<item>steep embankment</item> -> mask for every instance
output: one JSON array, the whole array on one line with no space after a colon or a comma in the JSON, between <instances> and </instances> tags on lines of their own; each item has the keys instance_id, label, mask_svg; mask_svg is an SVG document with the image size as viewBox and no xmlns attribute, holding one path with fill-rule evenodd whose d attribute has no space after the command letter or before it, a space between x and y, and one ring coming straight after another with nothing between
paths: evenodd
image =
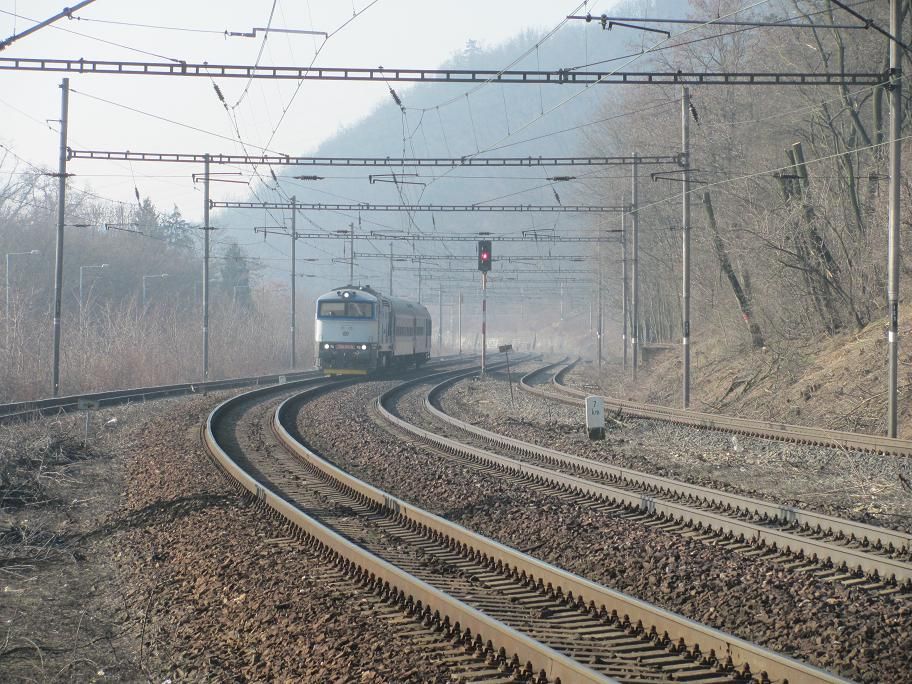
<instances>
[{"instance_id":1,"label":"steep embankment","mask_svg":"<svg viewBox=\"0 0 912 684\"><path fill-rule=\"evenodd\" d=\"M721 338L702 338L696 330L693 339L691 406L696 410L863 432L884 433L886 424L887 320L876 320L861 330L816 340L777 342L762 351L752 351L745 347L736 348ZM660 354L644 368L636 385L612 364L601 381L606 393L635 400L674 406L680 406L680 358L676 347ZM912 438L912 306L901 310L898 383L899 391L899 428L901 437Z\"/></svg>"}]
</instances>

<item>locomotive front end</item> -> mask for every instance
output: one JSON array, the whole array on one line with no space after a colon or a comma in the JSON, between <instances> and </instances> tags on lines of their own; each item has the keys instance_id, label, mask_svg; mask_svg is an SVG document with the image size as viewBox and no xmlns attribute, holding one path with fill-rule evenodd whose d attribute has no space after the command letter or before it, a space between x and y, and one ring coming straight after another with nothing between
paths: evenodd
<instances>
[{"instance_id":1,"label":"locomotive front end","mask_svg":"<svg viewBox=\"0 0 912 684\"><path fill-rule=\"evenodd\" d=\"M366 374L376 369L378 350L378 299L374 294L357 288L343 288L317 298L315 333L318 365L327 375Z\"/></svg>"}]
</instances>

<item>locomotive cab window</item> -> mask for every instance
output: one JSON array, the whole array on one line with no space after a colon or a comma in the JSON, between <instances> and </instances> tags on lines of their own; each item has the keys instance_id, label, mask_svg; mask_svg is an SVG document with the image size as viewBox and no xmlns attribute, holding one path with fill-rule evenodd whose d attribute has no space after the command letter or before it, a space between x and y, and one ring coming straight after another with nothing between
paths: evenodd
<instances>
[{"instance_id":1,"label":"locomotive cab window","mask_svg":"<svg viewBox=\"0 0 912 684\"><path fill-rule=\"evenodd\" d=\"M368 319L373 318L373 313L374 307L373 303L367 302L339 301L320 301L318 309L318 318L322 319L331 318L347 318Z\"/></svg>"},{"instance_id":2,"label":"locomotive cab window","mask_svg":"<svg viewBox=\"0 0 912 684\"><path fill-rule=\"evenodd\" d=\"M346 311L346 316L354 318L372 318L374 305L368 302L347 302Z\"/></svg>"}]
</instances>

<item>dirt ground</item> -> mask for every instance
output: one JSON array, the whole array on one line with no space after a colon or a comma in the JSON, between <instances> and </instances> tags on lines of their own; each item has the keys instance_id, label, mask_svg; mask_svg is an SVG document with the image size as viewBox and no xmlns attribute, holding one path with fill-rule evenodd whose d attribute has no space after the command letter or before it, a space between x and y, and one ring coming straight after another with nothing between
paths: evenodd
<instances>
[{"instance_id":1,"label":"dirt ground","mask_svg":"<svg viewBox=\"0 0 912 684\"><path fill-rule=\"evenodd\" d=\"M104 410L92 415L93 429L85 449L82 445L83 415L0 429L0 682L185 681L322 681L407 682L450 681L450 673L437 655L387 625L402 616L378 600L364 594L282 526L239 495L211 463L200 445L199 428L209 410L225 396L209 395Z\"/></svg>"},{"instance_id":2,"label":"dirt ground","mask_svg":"<svg viewBox=\"0 0 912 684\"><path fill-rule=\"evenodd\" d=\"M884 434L886 427L887 323L886 319L873 322L863 329L812 341L793 340L772 343L762 351L739 346L727 339L703 337L697 328L692 334L691 407L702 411L853 431ZM607 395L677 407L681 405L681 368L680 355L676 347L659 353L655 360L642 368L637 383L633 382L630 372L624 373L619 359L613 357L602 373L601 386ZM898 381L899 437L912 438L912 305L901 307L899 326L900 336Z\"/></svg>"},{"instance_id":3,"label":"dirt ground","mask_svg":"<svg viewBox=\"0 0 912 684\"><path fill-rule=\"evenodd\" d=\"M89 439L84 443L85 414L43 420L27 425L0 427L0 582L3 594L0 606L2 625L0 653L0 679L7 681L81 681L145 679L142 658L135 636L136 615L129 610L124 596L117 590L115 558L120 552L105 528L114 521L125 488L123 462L112 455L124 447L132 424L141 422L148 409L141 405L91 413Z\"/></svg>"}]
</instances>

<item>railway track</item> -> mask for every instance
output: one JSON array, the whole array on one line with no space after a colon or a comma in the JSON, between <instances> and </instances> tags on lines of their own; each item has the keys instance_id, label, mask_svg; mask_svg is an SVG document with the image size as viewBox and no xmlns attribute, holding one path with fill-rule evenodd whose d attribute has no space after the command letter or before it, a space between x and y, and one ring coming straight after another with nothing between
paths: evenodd
<instances>
[{"instance_id":1,"label":"railway track","mask_svg":"<svg viewBox=\"0 0 912 684\"><path fill-rule=\"evenodd\" d=\"M532 662L539 681L609 681L581 664L545 648L526 635L513 630L477 610L457 600L401 567L439 563L439 575L450 580L461 579L470 591L484 583L484 576L463 577L443 557L454 553L441 547L436 557L428 555L429 549L411 552L415 531L406 525L407 540L395 536L398 513L392 498L377 506L357 490L338 480L328 478L309 461L302 461L301 447L289 451L297 443L277 426L275 434L269 431L274 419L272 407L262 411L258 425L259 433L253 445L236 429L251 412L288 394L288 388L268 388L251 391L221 404L211 415L203 432L204 443L219 465L264 508L287 521L293 528L292 535L317 548L326 559L341 570L346 578L362 586L365 592L401 607L406 615L399 626L414 632L417 625L419 633L414 635L471 681L506 682L518 676L533 680ZM315 381L297 400L351 382ZM386 558L376 554L377 550L385 551ZM436 545L446 544L445 540L435 540Z\"/></svg>"},{"instance_id":2,"label":"railway track","mask_svg":"<svg viewBox=\"0 0 912 684\"><path fill-rule=\"evenodd\" d=\"M33 419L44 416L80 410L82 406L90 405L94 408L98 407L146 401L190 394L212 392L245 387L278 384L300 380L322 377L322 371L315 369L303 371L292 371L262 375L202 382L191 382L103 391L0 404L0 424ZM436 358L432 363L439 365L467 360L469 357L452 355Z\"/></svg>"},{"instance_id":3,"label":"railway track","mask_svg":"<svg viewBox=\"0 0 912 684\"><path fill-rule=\"evenodd\" d=\"M762 558L811 574L822 580L834 581L881 594L912 594L912 535L665 478L580 457L493 433L441 412L435 399L460 378L449 378L429 389L424 400L424 409L443 429L425 430L402 419L387 409L395 395L417 382L406 383L379 398L381 416L410 435L445 450L449 454L499 468L521 476L528 486L547 486L605 504L624 508L627 515L636 515L642 524L694 537L709 544L717 544L751 557ZM539 369L523 377L523 381L543 371Z\"/></svg>"},{"instance_id":4,"label":"railway track","mask_svg":"<svg viewBox=\"0 0 912 684\"><path fill-rule=\"evenodd\" d=\"M704 429L714 430L793 443L827 447L894 456L912 456L912 440L794 425L775 422L719 415L634 402L603 396L606 410L613 410L630 416L659 420ZM573 405L579 405L593 393L566 386L562 380L578 361L568 364L560 363L552 364L552 368L562 366L551 379L551 392L524 382L529 376L524 377L519 385L526 391L550 399Z\"/></svg>"},{"instance_id":5,"label":"railway track","mask_svg":"<svg viewBox=\"0 0 912 684\"><path fill-rule=\"evenodd\" d=\"M80 410L82 406L89 405L97 407L145 401L189 394L211 392L251 386L269 385L323 376L320 370L303 371L202 382L194 382L142 387L87 393L19 402L0 404L0 424L33 419L43 416Z\"/></svg>"},{"instance_id":6,"label":"railway track","mask_svg":"<svg viewBox=\"0 0 912 684\"><path fill-rule=\"evenodd\" d=\"M843 681L827 673L770 652L582 579L473 533L381 491L341 471L305 446L292 424L299 405L341 384L319 383L283 401L274 412L261 407L277 395L276 389L254 390L222 404L211 414L204 433L205 443L222 468L263 505L295 526L296 533L320 548L351 577L400 605L428 630L424 638L461 663L471 681L511 681L515 677L555 681L690 681L723 682L785 678L792 682ZM273 416L270 438L262 425L249 431L256 436L252 444L237 427L256 410Z\"/></svg>"},{"instance_id":7,"label":"railway track","mask_svg":"<svg viewBox=\"0 0 912 684\"><path fill-rule=\"evenodd\" d=\"M437 425L433 430L423 429L397 416L390 407L402 393L427 379L406 382L380 396L377 402L378 418L384 422L388 430L398 434L400 438L412 441L416 439L445 458L453 459L497 477L509 478L510 482L520 487L525 486L540 490L548 490L553 496L596 509L619 509L627 517L632 517L630 510L601 498L592 497L571 485L563 486L543 477L539 477L526 465L510 459L504 459L478 448L441 435L446 430ZM769 651L742 642L743 647L756 648L759 654L751 665L752 671L757 672L756 662L762 662L776 677L765 670L761 677L770 676L775 680L779 678L789 681L799 681L801 676L789 671L792 661L785 665L780 662L773 663L763 662ZM464 375L450 377L435 385L430 393L460 380ZM649 624L650 615L637 614L636 619L644 624ZM628 598L622 594L611 592L616 596Z\"/></svg>"}]
</instances>

